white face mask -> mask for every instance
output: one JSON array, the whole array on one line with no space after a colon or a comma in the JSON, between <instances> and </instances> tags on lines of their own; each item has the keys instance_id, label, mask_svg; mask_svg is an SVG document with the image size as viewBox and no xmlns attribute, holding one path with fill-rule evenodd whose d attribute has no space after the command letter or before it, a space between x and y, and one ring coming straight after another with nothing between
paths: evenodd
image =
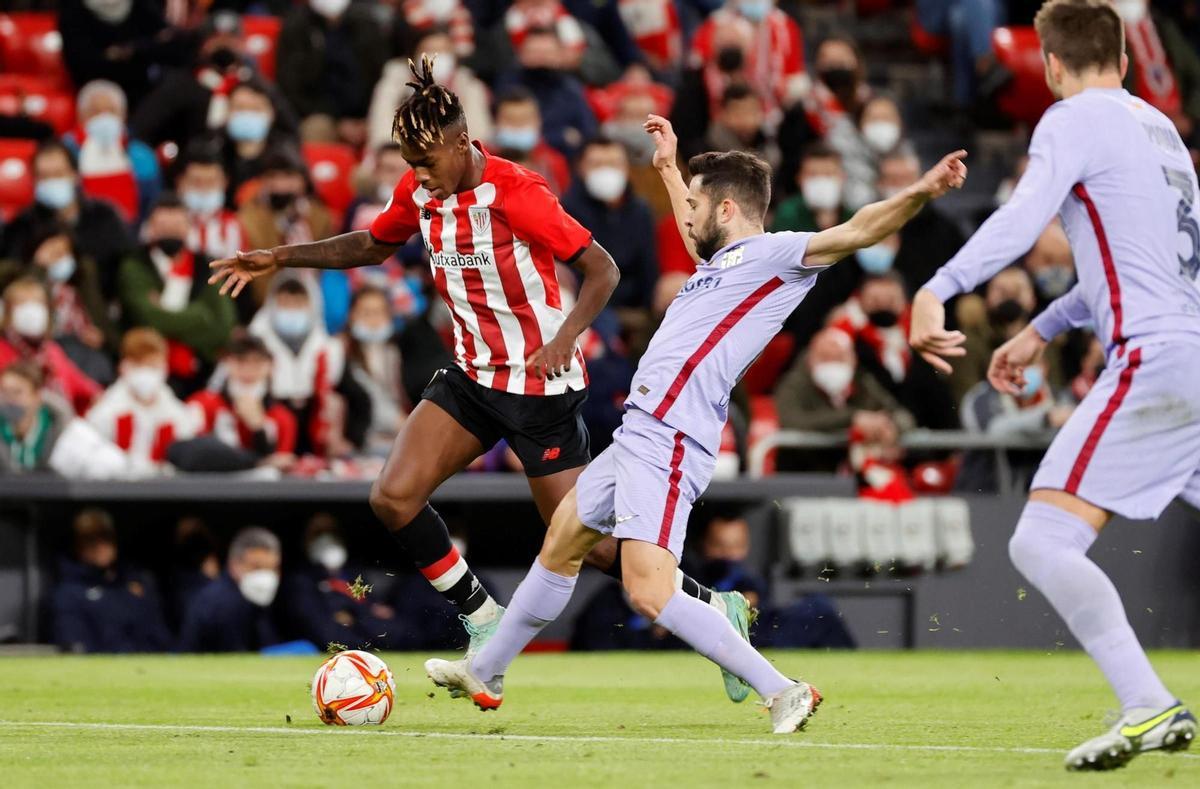
<instances>
[{"instance_id":1,"label":"white face mask","mask_svg":"<svg viewBox=\"0 0 1200 789\"><path fill-rule=\"evenodd\" d=\"M348 556L346 549L337 539L329 535L323 535L313 540L307 552L308 557L313 564L321 566L330 572L334 572L341 569L346 563Z\"/></svg>"},{"instance_id":2,"label":"white face mask","mask_svg":"<svg viewBox=\"0 0 1200 789\"><path fill-rule=\"evenodd\" d=\"M888 121L874 121L863 125L862 134L867 145L876 153L885 153L891 150L899 141L901 134L901 130L898 124Z\"/></svg>"},{"instance_id":3,"label":"white face mask","mask_svg":"<svg viewBox=\"0 0 1200 789\"><path fill-rule=\"evenodd\" d=\"M252 384L248 384L230 379L227 387L230 397L235 400L245 398L260 401L266 397L268 390L268 382L265 380Z\"/></svg>"},{"instance_id":4,"label":"white face mask","mask_svg":"<svg viewBox=\"0 0 1200 789\"><path fill-rule=\"evenodd\" d=\"M145 400L150 400L158 394L166 382L166 373L162 368L139 366L131 369L123 375L123 379L138 399Z\"/></svg>"},{"instance_id":5,"label":"white face mask","mask_svg":"<svg viewBox=\"0 0 1200 789\"><path fill-rule=\"evenodd\" d=\"M801 186L802 195L807 206L812 210L829 210L838 208L841 200L842 185L841 179L830 176L814 176L803 180Z\"/></svg>"},{"instance_id":6,"label":"white face mask","mask_svg":"<svg viewBox=\"0 0 1200 789\"><path fill-rule=\"evenodd\" d=\"M627 174L622 170L615 167L599 167L590 171L585 177L585 186L587 190L594 198L603 202L610 202L616 200L624 194L627 183Z\"/></svg>"},{"instance_id":7,"label":"white face mask","mask_svg":"<svg viewBox=\"0 0 1200 789\"><path fill-rule=\"evenodd\" d=\"M245 599L257 606L266 607L274 601L279 584L279 575L275 571L267 569L261 569L248 572L242 578L238 585L239 590Z\"/></svg>"},{"instance_id":8,"label":"white face mask","mask_svg":"<svg viewBox=\"0 0 1200 789\"><path fill-rule=\"evenodd\" d=\"M823 362L815 365L811 372L814 383L827 395L832 398L838 398L844 395L854 377L854 366L845 362Z\"/></svg>"},{"instance_id":9,"label":"white face mask","mask_svg":"<svg viewBox=\"0 0 1200 789\"><path fill-rule=\"evenodd\" d=\"M117 24L125 20L129 15L132 5L132 0L83 0L83 4L99 18L110 24Z\"/></svg>"},{"instance_id":10,"label":"white face mask","mask_svg":"<svg viewBox=\"0 0 1200 789\"><path fill-rule=\"evenodd\" d=\"M1148 11L1148 3L1144 0L1114 0L1114 4L1117 12L1123 21L1129 24L1136 24L1144 19Z\"/></svg>"},{"instance_id":11,"label":"white face mask","mask_svg":"<svg viewBox=\"0 0 1200 789\"><path fill-rule=\"evenodd\" d=\"M455 54L450 53L438 53L434 61L433 66L432 75L435 81L440 84L447 84L453 75L457 66Z\"/></svg>"},{"instance_id":12,"label":"white face mask","mask_svg":"<svg viewBox=\"0 0 1200 789\"><path fill-rule=\"evenodd\" d=\"M49 311L44 303L36 301L27 301L18 305L13 309L11 319L11 327L20 335L28 339L35 340L43 338L47 333L49 322Z\"/></svg>"},{"instance_id":13,"label":"white face mask","mask_svg":"<svg viewBox=\"0 0 1200 789\"><path fill-rule=\"evenodd\" d=\"M350 0L310 0L310 7L317 13L329 19L335 19L341 16L346 10L350 4Z\"/></svg>"}]
</instances>

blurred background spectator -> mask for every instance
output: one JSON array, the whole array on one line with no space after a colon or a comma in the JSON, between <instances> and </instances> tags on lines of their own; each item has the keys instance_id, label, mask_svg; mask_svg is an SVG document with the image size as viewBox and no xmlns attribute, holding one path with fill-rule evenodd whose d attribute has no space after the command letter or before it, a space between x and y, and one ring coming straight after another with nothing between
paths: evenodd
<instances>
[{"instance_id":1,"label":"blurred background spectator","mask_svg":"<svg viewBox=\"0 0 1200 789\"><path fill-rule=\"evenodd\" d=\"M59 582L55 589L52 605L54 641L62 651L79 653L161 652L170 648L170 636L163 617L163 608L156 584L150 573L120 560L116 532L110 514L100 509L85 509L76 516L73 523L73 547L70 556L62 556L59 563Z\"/></svg>"},{"instance_id":2,"label":"blurred background spectator","mask_svg":"<svg viewBox=\"0 0 1200 789\"><path fill-rule=\"evenodd\" d=\"M555 194L561 197L566 193L571 181L570 170L567 158L548 142L543 134L542 114L536 97L531 90L523 86L514 86L501 92L496 102L493 144L500 155L527 167L545 178Z\"/></svg>"}]
</instances>

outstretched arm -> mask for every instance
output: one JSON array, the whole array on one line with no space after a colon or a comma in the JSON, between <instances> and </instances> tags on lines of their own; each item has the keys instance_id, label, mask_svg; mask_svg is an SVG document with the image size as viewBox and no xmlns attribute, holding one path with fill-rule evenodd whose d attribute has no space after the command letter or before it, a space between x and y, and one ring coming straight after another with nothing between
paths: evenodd
<instances>
[{"instance_id":1,"label":"outstretched arm","mask_svg":"<svg viewBox=\"0 0 1200 789\"><path fill-rule=\"evenodd\" d=\"M968 153L964 150L959 150L946 156L917 182L891 198L864 206L846 222L817 233L809 241L803 263L808 267L828 266L860 249L874 245L896 232L918 213L927 202L963 185L968 171L962 160Z\"/></svg>"},{"instance_id":2,"label":"outstretched arm","mask_svg":"<svg viewBox=\"0 0 1200 789\"><path fill-rule=\"evenodd\" d=\"M661 116L650 114L644 125L645 130L653 137L656 146L652 161L654 166L659 172L668 193L679 233L693 262L697 263L701 262L696 250L694 241L689 235L688 223L691 209L687 202L688 188L678 167L677 160L678 140L669 121Z\"/></svg>"},{"instance_id":3,"label":"outstretched arm","mask_svg":"<svg viewBox=\"0 0 1200 789\"><path fill-rule=\"evenodd\" d=\"M254 279L271 273L280 268L295 267L342 269L380 264L394 253L399 246L380 242L366 229L336 236L316 242L275 247L271 249L237 253L235 257L213 261L210 266L213 271L209 284L221 283L220 292L236 298L245 286Z\"/></svg>"}]
</instances>

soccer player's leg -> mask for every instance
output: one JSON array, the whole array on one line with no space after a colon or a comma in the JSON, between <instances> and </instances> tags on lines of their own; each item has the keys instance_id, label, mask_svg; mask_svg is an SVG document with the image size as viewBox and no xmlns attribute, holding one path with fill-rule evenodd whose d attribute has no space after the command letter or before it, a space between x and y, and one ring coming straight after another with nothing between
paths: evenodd
<instances>
[{"instance_id":1,"label":"soccer player's leg","mask_svg":"<svg viewBox=\"0 0 1200 789\"><path fill-rule=\"evenodd\" d=\"M448 601L455 605L471 639L470 649L476 649L485 641L503 611L482 586L452 543L445 523L428 502L429 497L443 481L463 469L495 440L463 426L470 423L461 410L462 404L455 402L452 390L441 381L449 373L442 371L434 378L421 401L406 421L379 476L373 485L370 497L371 507L412 559L419 570Z\"/></svg>"},{"instance_id":2,"label":"soccer player's leg","mask_svg":"<svg viewBox=\"0 0 1200 789\"><path fill-rule=\"evenodd\" d=\"M496 709L503 700L503 678L510 664L544 627L560 615L569 601L585 556L611 526L613 478L612 452L605 452L598 457L580 478L578 490L568 491L552 517L542 549L526 577L518 587L492 639L473 657L457 661L429 660L425 665L427 673L436 684L450 689L452 695L467 695L482 710ZM605 525L591 528L584 525L580 511L596 523Z\"/></svg>"},{"instance_id":3,"label":"soccer player's leg","mask_svg":"<svg viewBox=\"0 0 1200 789\"><path fill-rule=\"evenodd\" d=\"M1184 491L1200 462L1200 430L1195 403L1185 402L1196 382L1179 380L1191 375L1187 358L1177 358L1168 346L1158 345L1131 351L1120 364L1107 370L1052 443L1033 481L1031 496L1010 542L1010 555L1016 568L1043 593L1108 680L1121 705L1122 719L1109 731L1080 745L1067 756L1069 769L1108 769L1119 767L1144 750L1186 748L1194 736L1195 719L1168 690L1153 669L1128 620L1117 590L1102 570L1085 555L1114 512L1136 519L1157 517L1173 497ZM1165 405L1179 399L1179 408Z\"/></svg>"}]
</instances>

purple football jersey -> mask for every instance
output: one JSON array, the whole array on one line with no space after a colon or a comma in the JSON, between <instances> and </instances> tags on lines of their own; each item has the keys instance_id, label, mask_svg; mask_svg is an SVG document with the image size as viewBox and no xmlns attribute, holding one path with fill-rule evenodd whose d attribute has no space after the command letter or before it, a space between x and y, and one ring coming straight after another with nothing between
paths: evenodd
<instances>
[{"instance_id":1,"label":"purple football jersey","mask_svg":"<svg viewBox=\"0 0 1200 789\"><path fill-rule=\"evenodd\" d=\"M1057 212L1071 244L1079 284L1074 292L1038 323L1043 334L1085 321L1089 313L1111 358L1122 357L1127 341L1171 337L1200 345L1200 292L1196 287L1200 266L1200 199L1195 171L1186 148L1169 118L1124 90L1092 88L1053 105L1041 119L1030 142L1028 167L1009 202L997 210L927 285L943 302L957 293L968 292L1028 251Z\"/></svg>"},{"instance_id":2,"label":"purple football jersey","mask_svg":"<svg viewBox=\"0 0 1200 789\"><path fill-rule=\"evenodd\" d=\"M688 436L710 453L717 454L732 389L815 283L817 273L826 267L805 267L802 262L812 233L778 232L747 237L720 250L685 283L668 309L636 371L626 405L636 407Z\"/></svg>"}]
</instances>

